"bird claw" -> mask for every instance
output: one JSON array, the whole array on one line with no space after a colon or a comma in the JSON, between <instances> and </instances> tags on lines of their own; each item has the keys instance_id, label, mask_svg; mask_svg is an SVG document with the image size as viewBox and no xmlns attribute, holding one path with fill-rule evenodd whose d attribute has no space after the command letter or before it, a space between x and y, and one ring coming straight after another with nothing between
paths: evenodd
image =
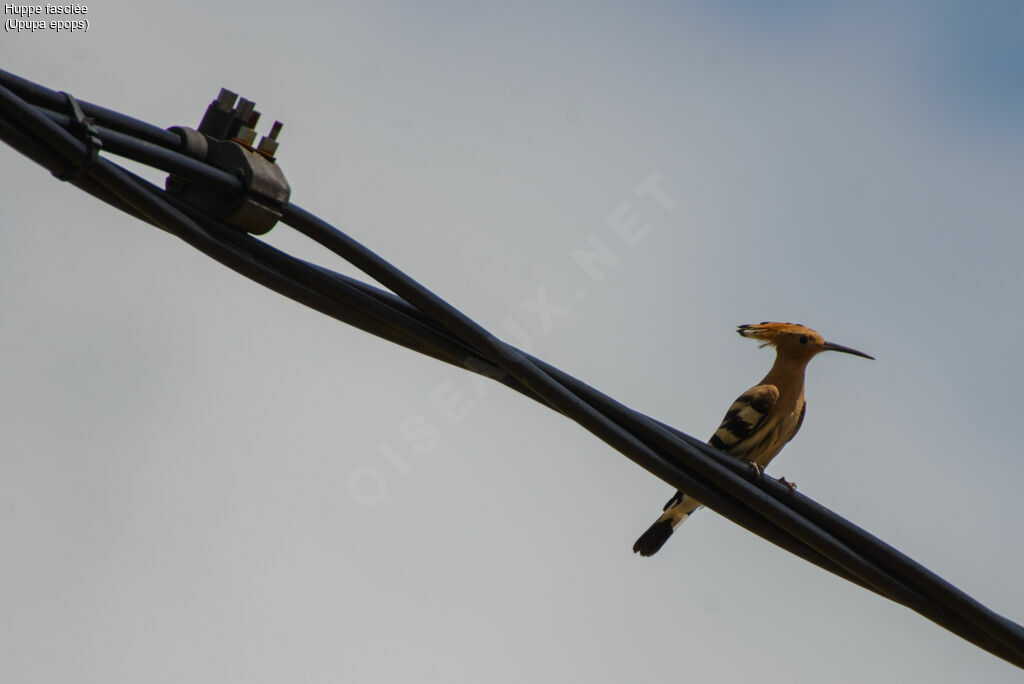
<instances>
[{"instance_id":1,"label":"bird claw","mask_svg":"<svg viewBox=\"0 0 1024 684\"><path fill-rule=\"evenodd\" d=\"M780 477L778 482L788 488L791 494L796 492L797 487L796 483L788 481L785 477Z\"/></svg>"},{"instance_id":2,"label":"bird claw","mask_svg":"<svg viewBox=\"0 0 1024 684\"><path fill-rule=\"evenodd\" d=\"M747 461L746 464L751 469L753 473L754 479L760 478L763 474L764 470L763 466L760 465L755 462L751 461Z\"/></svg>"}]
</instances>

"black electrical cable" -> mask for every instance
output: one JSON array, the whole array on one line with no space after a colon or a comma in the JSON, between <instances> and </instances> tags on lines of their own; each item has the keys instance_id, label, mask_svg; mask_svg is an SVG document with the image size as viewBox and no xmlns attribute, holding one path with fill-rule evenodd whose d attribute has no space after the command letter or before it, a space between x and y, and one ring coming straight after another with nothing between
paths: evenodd
<instances>
[{"instance_id":1,"label":"black electrical cable","mask_svg":"<svg viewBox=\"0 0 1024 684\"><path fill-rule=\"evenodd\" d=\"M442 330L433 330L413 313L420 313L411 307L405 310L382 309L380 300L367 299L368 291L375 290L378 295L388 294L353 279L315 267L323 275L328 275L353 292L334 290L334 296L386 323L397 322L402 329L416 328L412 334L423 340L433 340L431 348L420 348L421 352L460 367L474 371L497 380L537 400L536 395L455 339ZM727 517L815 564L858 584L863 583L826 558L802 545L731 502L724 500L717 504ZM232 242L242 241L244 250L258 250L263 258L269 257L276 267L297 276L304 282L317 274L300 271L309 266L302 262L290 264L280 259L288 257L259 241L225 227L225 236ZM187 214L194 210L170 198L170 202ZM721 497L721 493L709 494L705 497L711 501ZM321 290L328 287L321 281L318 285ZM699 487L691 482L690 487Z\"/></svg>"},{"instance_id":2,"label":"black electrical cable","mask_svg":"<svg viewBox=\"0 0 1024 684\"><path fill-rule=\"evenodd\" d=\"M284 222L337 254L457 334L485 354L489 360L519 379L549 403L646 469L664 479L670 477L664 468L664 464L644 442L618 424L606 422L598 411L549 377L516 349L506 345L377 255L345 234L293 204L282 218ZM947 610L933 604L899 580L883 571L830 534L752 486L736 473L729 472L710 459L694 456L694 447L661 435L658 446L683 459L687 465L726 491L743 497L753 509L814 550L832 559L880 593L909 607L940 624L952 617ZM704 500L710 490L703 481L694 480L694 484L677 486L718 512L713 499Z\"/></svg>"},{"instance_id":3,"label":"black electrical cable","mask_svg":"<svg viewBox=\"0 0 1024 684\"><path fill-rule=\"evenodd\" d=\"M317 310L402 345L494 379L569 416L672 485L690 491L716 511L815 564L907 606L974 643L1024 668L1024 629L994 613L889 546L802 495L793 495L769 477L750 484L739 466L700 441L631 410L551 366L502 343L407 276L347 236L293 205L287 207L286 222L339 254L397 293L392 294L292 257L204 215L101 157L74 182L77 186L172 233L236 271ZM70 124L65 96L1 71L0 80L46 111L42 112L0 87L0 137L56 174L89 162L86 146L57 124ZM106 148L114 139L119 155L140 157L158 167L211 181L204 165L180 154L165 155L151 146L173 151L181 145L178 136L104 108L82 102L82 110L106 128L99 129Z\"/></svg>"},{"instance_id":4,"label":"black electrical cable","mask_svg":"<svg viewBox=\"0 0 1024 684\"><path fill-rule=\"evenodd\" d=\"M181 139L174 133L120 113L85 101L79 100L83 112L104 127L130 135L140 140L171 149L180 149ZM6 71L0 68L0 85L4 86L27 102L55 111L67 111L67 98L60 92L45 87Z\"/></svg>"},{"instance_id":5,"label":"black electrical cable","mask_svg":"<svg viewBox=\"0 0 1024 684\"><path fill-rule=\"evenodd\" d=\"M751 520L749 514L745 515L740 512L733 511L731 515L727 513L728 517L749 528L757 530L760 534L768 536L768 538L786 548L820 566L831 571L836 572L852 581L857 581L830 562L814 553L795 545L792 541L776 533L772 535L772 529L761 524L756 518ZM224 234L234 240L244 240L251 246L262 245L264 244L247 236L243 236L228 228ZM383 333L378 330L370 330L376 334L380 334L408 347L414 347L406 340L395 339L392 335ZM426 349L419 350L449 362L455 362L450 358L446 358ZM367 326L363 321L353 320L349 317L347 321L366 330ZM709 501L715 501L719 496L706 491L703 497ZM279 286L256 277L257 281L280 290ZM324 312L325 308L322 303L312 302L306 302ZM700 486L688 481L687 486L693 491L700 491ZM224 262L223 257L211 253L207 250L203 250L212 256ZM724 500L715 507L721 509L728 505ZM194 246L204 249L201 245L197 245L194 240L189 240ZM273 249L263 245L264 250ZM189 210L179 205L179 209ZM488 375L495 376L492 370ZM155 187L150 190L156 192ZM419 332L420 336L423 337L423 333ZM509 384L507 378L505 383Z\"/></svg>"},{"instance_id":6,"label":"black electrical cable","mask_svg":"<svg viewBox=\"0 0 1024 684\"><path fill-rule=\"evenodd\" d=\"M529 357L533 362L584 400L599 407L606 416L649 437L651 429L670 431L674 436L684 440L702 453L739 474L745 474L749 472L745 466L685 434L633 411L594 389L535 357ZM871 535L804 496L797 493L795 503L809 516L814 516L819 524L833 526L833 530L854 531L860 541L866 540L868 544L858 544L898 557L901 563L908 563L913 573L929 575L928 571ZM428 325L432 322L417 309L392 293L377 289L361 281L325 270L326 273L378 299L387 306L400 310L408 316ZM777 498L794 494L769 477L757 481L758 487L773 488ZM845 575L851 581L857 581L851 576ZM488 375L495 378L493 369ZM464 348L467 354L472 354L471 350ZM534 398L532 394L523 392ZM480 363L485 363L474 357Z\"/></svg>"},{"instance_id":7,"label":"black electrical cable","mask_svg":"<svg viewBox=\"0 0 1024 684\"><path fill-rule=\"evenodd\" d=\"M104 144L104 150L109 152L181 177L228 195L239 194L243 189L243 184L238 177L180 153L144 140L140 140L121 132L101 126L95 126ZM68 129L71 116L37 106L38 111L48 117L63 128Z\"/></svg>"},{"instance_id":8,"label":"black electrical cable","mask_svg":"<svg viewBox=\"0 0 1024 684\"><path fill-rule=\"evenodd\" d=\"M365 320L358 320L350 311L341 315L323 302L311 297L309 291L299 295L289 291L262 271L252 273L252 264L248 264L249 269L240 267L237 262L225 257L224 253L213 250L194 237L197 232L194 228L184 230L179 229L172 232L217 260L267 286L279 291L321 311L368 331L386 338L408 347L417 349L416 345L388 330L382 330L367 324ZM784 538L755 519L751 521L749 514L734 511L726 501L716 504L710 504L726 511L727 516L752 529L760 529L761 534L770 535L773 541L816 564L853 581L857 581L828 560ZM244 250L262 250L264 259L277 251L261 242L227 227L223 227L222 237L238 246L242 245ZM469 357L464 346L453 355L438 354L435 349L419 347L419 351L456 365L467 367L466 361ZM516 389L536 398L533 394L518 387L513 378L506 376L495 370L482 373L491 377L500 377L502 381ZM180 211L193 214L193 219L197 219L198 212L193 208L182 205L177 200L166 198ZM51 124L34 122L38 132L55 134L58 129L50 128ZM147 187L152 195L163 192L145 181L136 177L135 181L141 186ZM710 502L718 501L719 495L707 491L703 496ZM685 479L685 484L693 491L701 491L701 486ZM421 329L417 333L420 340L428 339L432 336ZM160 225L151 212L145 218L156 225ZM482 360L482 366L472 370L486 371L486 362ZM65 143L73 147L77 142L69 137ZM137 200L132 208L137 212L142 211ZM293 272L296 267L301 268L302 262L297 262L291 265ZM398 312L397 316L406 317L406 313ZM168 219L165 215L163 228L167 225ZM344 278L339 274L333 274L337 278ZM307 270L306 277L312 276Z\"/></svg>"},{"instance_id":9,"label":"black electrical cable","mask_svg":"<svg viewBox=\"0 0 1024 684\"><path fill-rule=\"evenodd\" d=\"M72 140L72 143L74 143L74 140Z\"/></svg>"}]
</instances>

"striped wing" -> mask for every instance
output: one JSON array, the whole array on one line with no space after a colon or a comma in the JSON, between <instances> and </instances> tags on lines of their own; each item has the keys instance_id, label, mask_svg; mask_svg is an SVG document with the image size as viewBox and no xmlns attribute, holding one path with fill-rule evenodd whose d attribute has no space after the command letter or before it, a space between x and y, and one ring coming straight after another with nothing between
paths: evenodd
<instances>
[{"instance_id":1,"label":"striped wing","mask_svg":"<svg viewBox=\"0 0 1024 684\"><path fill-rule=\"evenodd\" d=\"M779 389L774 385L759 385L748 390L731 405L719 427L708 442L711 446L739 458L753 445L742 443L756 433L779 398ZM684 492L679 491L662 507L665 511L681 503L685 497Z\"/></svg>"},{"instance_id":2,"label":"striped wing","mask_svg":"<svg viewBox=\"0 0 1024 684\"><path fill-rule=\"evenodd\" d=\"M751 445L743 443L754 435L763 424L779 397L779 389L774 385L758 385L746 391L731 405L719 427L708 442L712 446L731 455L742 456Z\"/></svg>"}]
</instances>

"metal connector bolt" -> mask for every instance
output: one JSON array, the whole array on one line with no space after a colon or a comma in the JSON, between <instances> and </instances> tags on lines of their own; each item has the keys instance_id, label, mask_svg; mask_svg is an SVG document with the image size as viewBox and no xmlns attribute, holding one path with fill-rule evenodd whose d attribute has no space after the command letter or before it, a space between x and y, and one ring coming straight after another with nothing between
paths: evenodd
<instances>
[{"instance_id":1,"label":"metal connector bolt","mask_svg":"<svg viewBox=\"0 0 1024 684\"><path fill-rule=\"evenodd\" d=\"M238 97L237 94L225 88L222 88L217 99L214 103L214 106L224 112L231 112Z\"/></svg>"},{"instance_id":2,"label":"metal connector bolt","mask_svg":"<svg viewBox=\"0 0 1024 684\"><path fill-rule=\"evenodd\" d=\"M262 137L256 151L273 162L279 145L277 138L283 126L280 121L275 121L268 136Z\"/></svg>"}]
</instances>

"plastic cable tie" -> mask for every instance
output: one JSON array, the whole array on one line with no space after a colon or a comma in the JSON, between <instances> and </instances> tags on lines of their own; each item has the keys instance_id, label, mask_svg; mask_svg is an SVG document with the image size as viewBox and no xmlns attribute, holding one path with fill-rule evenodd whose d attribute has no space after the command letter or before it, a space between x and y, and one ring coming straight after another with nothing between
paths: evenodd
<instances>
[{"instance_id":1,"label":"plastic cable tie","mask_svg":"<svg viewBox=\"0 0 1024 684\"><path fill-rule=\"evenodd\" d=\"M76 165L72 165L66 170L60 173L52 173L57 179L64 181L71 181L78 178L94 164L103 145L102 141L91 117L85 116L77 100L69 93L63 91L60 93L67 98L71 112L72 120L71 131L79 136L86 145L86 157L84 161Z\"/></svg>"}]
</instances>

